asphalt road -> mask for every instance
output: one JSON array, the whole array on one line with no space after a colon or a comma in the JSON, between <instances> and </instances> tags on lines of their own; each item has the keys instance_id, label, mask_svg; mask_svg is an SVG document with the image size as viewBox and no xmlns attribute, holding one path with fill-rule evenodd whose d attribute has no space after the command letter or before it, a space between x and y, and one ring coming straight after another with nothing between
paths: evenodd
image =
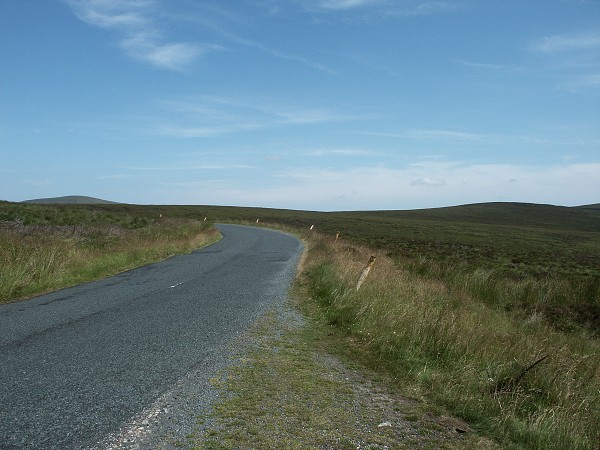
<instances>
[{"instance_id":1,"label":"asphalt road","mask_svg":"<svg viewBox=\"0 0 600 450\"><path fill-rule=\"evenodd\" d=\"M50 449L88 448L96 445L174 386L189 373L202 365L208 357L244 330L266 310L284 300L294 275L302 245L296 238L273 231L230 225L218 225L223 237L219 243L188 255L179 256L99 281L85 284L28 300L0 306L0 449L37 448Z\"/></svg>"}]
</instances>

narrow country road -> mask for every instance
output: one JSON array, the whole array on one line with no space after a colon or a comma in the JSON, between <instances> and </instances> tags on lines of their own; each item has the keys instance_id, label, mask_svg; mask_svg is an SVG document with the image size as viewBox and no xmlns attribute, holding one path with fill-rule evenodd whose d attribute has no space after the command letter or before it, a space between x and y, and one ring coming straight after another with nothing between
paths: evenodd
<instances>
[{"instance_id":1,"label":"narrow country road","mask_svg":"<svg viewBox=\"0 0 600 450\"><path fill-rule=\"evenodd\" d=\"M120 274L116 276L23 301L0 306L0 449L47 449L92 448L154 402L191 371L205 363L208 357L242 332L263 312L285 299L303 246L296 238L273 231L230 225L218 225L224 239L205 249Z\"/></svg>"}]
</instances>

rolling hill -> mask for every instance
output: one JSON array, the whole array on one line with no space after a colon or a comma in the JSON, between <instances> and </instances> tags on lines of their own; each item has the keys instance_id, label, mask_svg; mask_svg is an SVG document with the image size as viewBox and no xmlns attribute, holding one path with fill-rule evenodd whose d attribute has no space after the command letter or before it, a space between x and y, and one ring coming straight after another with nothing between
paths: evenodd
<instances>
[{"instance_id":1,"label":"rolling hill","mask_svg":"<svg viewBox=\"0 0 600 450\"><path fill-rule=\"evenodd\" d=\"M50 204L113 204L117 204L117 202L114 202L92 197L84 196L64 196L60 197L45 198L28 200L27 200L22 203Z\"/></svg>"}]
</instances>

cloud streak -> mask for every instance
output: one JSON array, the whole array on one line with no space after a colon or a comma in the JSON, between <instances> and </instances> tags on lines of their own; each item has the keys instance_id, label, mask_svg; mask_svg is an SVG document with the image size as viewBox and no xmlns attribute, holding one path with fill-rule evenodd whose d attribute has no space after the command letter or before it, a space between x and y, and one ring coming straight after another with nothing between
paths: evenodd
<instances>
[{"instance_id":1,"label":"cloud streak","mask_svg":"<svg viewBox=\"0 0 600 450\"><path fill-rule=\"evenodd\" d=\"M369 6L376 5L380 5L387 2L380 0L322 0L317 2L316 1L316 6L321 9L340 10L351 9Z\"/></svg>"},{"instance_id":2,"label":"cloud streak","mask_svg":"<svg viewBox=\"0 0 600 450\"><path fill-rule=\"evenodd\" d=\"M255 102L219 97L204 97L180 101L162 102L172 118L168 120L162 120L153 126L156 133L177 138L207 138L226 134L289 126L305 126L352 120L357 117L327 108L301 108L290 106L271 105L266 102Z\"/></svg>"},{"instance_id":3,"label":"cloud streak","mask_svg":"<svg viewBox=\"0 0 600 450\"><path fill-rule=\"evenodd\" d=\"M163 37L156 18L159 13L159 3L154 0L65 0L79 19L88 24L105 29L114 30L121 34L121 39L119 45L129 56L137 60L148 63L156 67L176 71L183 71L205 53L212 50L218 50L222 48L214 45L200 45L196 43L182 42L170 42Z\"/></svg>"},{"instance_id":4,"label":"cloud streak","mask_svg":"<svg viewBox=\"0 0 600 450\"><path fill-rule=\"evenodd\" d=\"M407 139L426 140L462 141L479 142L489 141L491 137L483 134L452 130L436 129L410 129L399 132L362 132L361 134L380 137Z\"/></svg>"},{"instance_id":5,"label":"cloud streak","mask_svg":"<svg viewBox=\"0 0 600 450\"><path fill-rule=\"evenodd\" d=\"M556 64L558 63L559 71L563 81L558 84L558 88L574 93L595 91L600 85L598 72L600 68L597 55L600 51L600 32L594 31L550 36L533 42L529 48L533 52L544 55Z\"/></svg>"},{"instance_id":6,"label":"cloud streak","mask_svg":"<svg viewBox=\"0 0 600 450\"><path fill-rule=\"evenodd\" d=\"M568 52L600 48L600 33L594 32L593 33L589 33L569 35L556 35L544 38L533 43L531 47L533 50L545 53L553 53Z\"/></svg>"},{"instance_id":7,"label":"cloud streak","mask_svg":"<svg viewBox=\"0 0 600 450\"><path fill-rule=\"evenodd\" d=\"M416 16L425 16L448 12L462 8L462 2L441 0L404 0L400 1L396 0L314 0L304 2L305 7L309 10L314 11L321 11L328 12L358 10L370 9L384 16L392 17L397 16L403 16L407 17Z\"/></svg>"},{"instance_id":8,"label":"cloud streak","mask_svg":"<svg viewBox=\"0 0 600 450\"><path fill-rule=\"evenodd\" d=\"M447 183L443 180L426 177L423 178L419 178L411 182L412 187L413 186L428 186L432 187L443 186Z\"/></svg>"},{"instance_id":9,"label":"cloud streak","mask_svg":"<svg viewBox=\"0 0 600 450\"><path fill-rule=\"evenodd\" d=\"M221 171L236 170L253 170L257 168L251 165L241 164L197 164L174 166L168 166L126 167L125 169L137 171L152 172L184 171L196 170L205 171L216 171L223 170Z\"/></svg>"}]
</instances>

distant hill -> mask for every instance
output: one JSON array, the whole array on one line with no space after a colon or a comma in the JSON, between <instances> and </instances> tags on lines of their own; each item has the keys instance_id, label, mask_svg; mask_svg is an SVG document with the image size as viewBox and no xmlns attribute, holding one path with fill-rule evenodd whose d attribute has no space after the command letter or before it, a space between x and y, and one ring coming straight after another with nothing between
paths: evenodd
<instances>
[{"instance_id":1,"label":"distant hill","mask_svg":"<svg viewBox=\"0 0 600 450\"><path fill-rule=\"evenodd\" d=\"M600 203L596 204L584 205L582 205L575 208L581 209L585 209L600 210Z\"/></svg>"},{"instance_id":2,"label":"distant hill","mask_svg":"<svg viewBox=\"0 0 600 450\"><path fill-rule=\"evenodd\" d=\"M29 200L24 201L23 203L50 204L117 204L117 202L114 202L92 197L82 196L63 196L61 197L45 198Z\"/></svg>"},{"instance_id":3,"label":"distant hill","mask_svg":"<svg viewBox=\"0 0 600 450\"><path fill-rule=\"evenodd\" d=\"M600 205L590 205L583 207L567 207L527 203L493 202L431 209L396 211L387 211L355 212L347 214L354 215L363 215L368 214L372 217L395 219L415 219L446 222L478 223L482 224L560 229L574 229L596 231L600 228Z\"/></svg>"}]
</instances>

